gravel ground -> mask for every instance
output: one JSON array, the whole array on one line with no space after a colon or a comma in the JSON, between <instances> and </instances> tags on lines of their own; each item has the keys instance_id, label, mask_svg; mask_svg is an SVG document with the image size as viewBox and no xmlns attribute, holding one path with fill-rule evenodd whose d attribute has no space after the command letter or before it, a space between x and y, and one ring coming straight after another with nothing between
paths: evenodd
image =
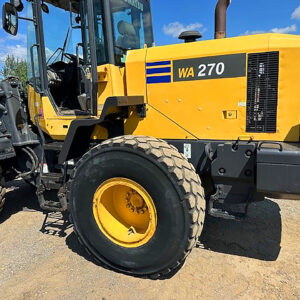
<instances>
[{"instance_id":1,"label":"gravel ground","mask_svg":"<svg viewBox=\"0 0 300 300\"><path fill-rule=\"evenodd\" d=\"M8 194L4 212L0 219L0 299L107 299L221 299L291 299L300 299L300 201L270 200L251 205L247 219L241 222L226 220L207 219L201 239L202 246L194 250L180 270L170 278L163 280L147 280L128 276L110 271L91 262L72 232L72 228L63 222L59 214L44 215L38 208L36 199L31 187L20 182L14 182L18 187Z\"/></svg>"}]
</instances>

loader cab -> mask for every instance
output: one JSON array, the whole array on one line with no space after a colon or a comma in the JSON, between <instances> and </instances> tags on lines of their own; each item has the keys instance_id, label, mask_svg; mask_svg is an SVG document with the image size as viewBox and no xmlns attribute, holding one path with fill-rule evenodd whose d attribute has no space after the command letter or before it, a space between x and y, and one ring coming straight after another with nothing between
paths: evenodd
<instances>
[{"instance_id":1,"label":"loader cab","mask_svg":"<svg viewBox=\"0 0 300 300\"><path fill-rule=\"evenodd\" d=\"M126 55L129 50L151 47L153 43L153 34L150 1L146 0L56 0L33 0L27 2L27 18L19 17L28 21L27 28L28 56L28 77L29 85L34 88L34 92L48 97L57 114L64 115L97 115L98 111L98 67L105 65L113 65L123 69L125 65Z\"/></svg>"}]
</instances>

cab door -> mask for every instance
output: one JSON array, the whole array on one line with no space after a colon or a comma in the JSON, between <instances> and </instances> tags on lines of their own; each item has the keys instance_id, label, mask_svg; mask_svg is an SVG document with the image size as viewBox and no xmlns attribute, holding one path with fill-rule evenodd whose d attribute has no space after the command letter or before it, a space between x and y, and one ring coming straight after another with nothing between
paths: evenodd
<instances>
[{"instance_id":1,"label":"cab door","mask_svg":"<svg viewBox=\"0 0 300 300\"><path fill-rule=\"evenodd\" d=\"M28 3L27 8L27 18L35 20L35 22L28 21L27 26L27 51L28 59L27 57L28 92L28 102L30 117L33 123L35 123L35 118L37 115L40 120L43 114L42 103L42 96L46 95L47 77L45 71L43 67L46 63L45 54L45 50L43 47L43 35L40 24L41 16L41 9L39 1L33 1ZM42 126L45 124L39 124Z\"/></svg>"},{"instance_id":2,"label":"cab door","mask_svg":"<svg viewBox=\"0 0 300 300\"><path fill-rule=\"evenodd\" d=\"M92 115L97 116L97 111L98 107L97 103L98 89L98 79L97 64L96 41L96 36L94 22L94 13L93 0L85 0L80 2L81 27L82 33L84 61L83 65L81 67L81 73L83 74L84 84L87 96L90 100L90 110Z\"/></svg>"}]
</instances>

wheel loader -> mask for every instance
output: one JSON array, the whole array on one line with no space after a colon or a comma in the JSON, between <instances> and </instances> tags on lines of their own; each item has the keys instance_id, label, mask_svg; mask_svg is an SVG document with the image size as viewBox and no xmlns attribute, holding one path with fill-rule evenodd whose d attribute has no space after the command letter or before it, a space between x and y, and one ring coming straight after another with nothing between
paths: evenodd
<instances>
[{"instance_id":1,"label":"wheel loader","mask_svg":"<svg viewBox=\"0 0 300 300\"><path fill-rule=\"evenodd\" d=\"M219 0L216 7L215 26L215 39L202 41L200 32L191 31L180 33L178 44L156 47L154 42L150 0L27 0L27 17L23 14L24 4L19 0L13 0L3 6L3 30L12 35L17 35L19 21L27 22L28 60L28 86L25 92L17 77L8 77L0 83L0 151L2 183L17 178L24 179L35 187L41 210L68 213L79 240L95 260L119 272L153 278L164 276L175 270L182 264L197 242L202 230L205 216L209 215L217 218L240 219L246 215L249 203L269 197L299 198L300 191L300 37L296 35L266 34L226 38L226 13L230 0ZM1 208L5 191L1 189Z\"/></svg>"}]
</instances>

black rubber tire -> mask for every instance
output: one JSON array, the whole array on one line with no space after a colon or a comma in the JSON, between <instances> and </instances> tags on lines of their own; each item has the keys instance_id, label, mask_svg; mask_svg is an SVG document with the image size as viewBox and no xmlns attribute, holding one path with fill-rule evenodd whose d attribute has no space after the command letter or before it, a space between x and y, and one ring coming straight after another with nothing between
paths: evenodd
<instances>
[{"instance_id":1,"label":"black rubber tire","mask_svg":"<svg viewBox=\"0 0 300 300\"><path fill-rule=\"evenodd\" d=\"M185 259L195 245L202 230L205 214L205 204L204 193L199 176L196 173L194 168L178 150L164 141L149 137L141 136L123 136L108 140L93 148L80 159L74 169L68 187L68 196L74 228L81 242L92 256L97 260L116 270L129 274L157 278L162 275L166 275L179 266ZM152 198L156 207L158 221L155 233L148 243L140 247L134 248L127 248L119 246L110 241L100 230L93 216L92 206L94 193L101 183L113 177L124 177L135 181L145 188Z\"/></svg>"},{"instance_id":2,"label":"black rubber tire","mask_svg":"<svg viewBox=\"0 0 300 300\"><path fill-rule=\"evenodd\" d=\"M0 213L2 212L5 202L5 197L6 189L4 188L0 185Z\"/></svg>"}]
</instances>

